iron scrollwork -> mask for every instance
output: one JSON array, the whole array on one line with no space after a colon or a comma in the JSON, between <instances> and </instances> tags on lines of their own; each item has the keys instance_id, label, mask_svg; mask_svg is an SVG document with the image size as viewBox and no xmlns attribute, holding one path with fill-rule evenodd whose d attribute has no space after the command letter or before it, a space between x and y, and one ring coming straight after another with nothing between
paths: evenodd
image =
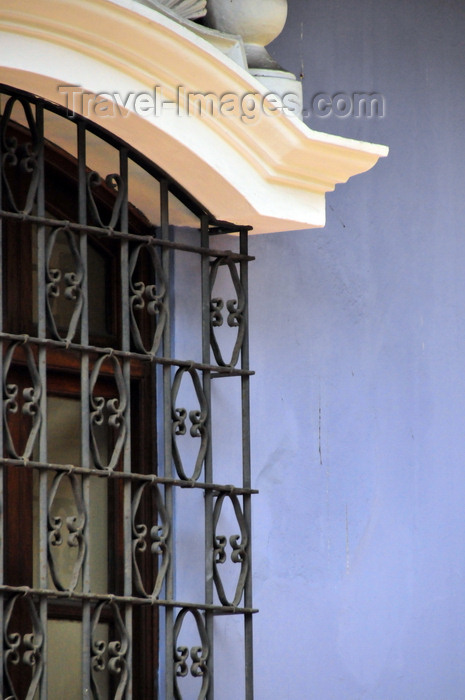
<instances>
[{"instance_id":1,"label":"iron scrollwork","mask_svg":"<svg viewBox=\"0 0 465 700\"><path fill-rule=\"evenodd\" d=\"M210 305L210 341L214 356L218 365L236 367L239 358L245 335L245 317L244 315L246 306L244 290L235 264L233 260L225 260L222 258L218 258L211 264L210 281L211 300ZM225 265L228 267L236 293L238 299L231 299L226 302L226 308L228 312L227 319L227 323L230 328L237 328L237 337L231 355L230 361L226 362L223 357L215 332L215 328L222 326L224 321L223 315L224 303L223 299L217 297L213 297L213 291L219 267Z\"/></svg>"},{"instance_id":2,"label":"iron scrollwork","mask_svg":"<svg viewBox=\"0 0 465 700\"><path fill-rule=\"evenodd\" d=\"M167 315L167 306L165 300L167 287L164 272L157 252L152 245L138 245L132 253L129 264L130 298L131 328L134 343L139 351L150 354L155 354L158 350L166 323ZM135 312L145 308L149 315L156 317L156 326L152 340L151 348L147 349L144 344L137 321ZM137 281L133 279L142 249L147 250L152 269L154 284L146 284L142 281Z\"/></svg>"},{"instance_id":3,"label":"iron scrollwork","mask_svg":"<svg viewBox=\"0 0 465 700\"><path fill-rule=\"evenodd\" d=\"M123 700L129 677L129 669L127 657L129 649L129 636L125 626L118 606L113 602L109 603L103 602L97 606L92 617L91 630L91 686L95 700L103 700L96 679L96 674L108 671L112 677L119 678L118 684L113 696L114 700ZM109 604L113 614L113 623L110 627L119 638L108 642L99 638L98 626L100 621L103 608Z\"/></svg>"},{"instance_id":4,"label":"iron scrollwork","mask_svg":"<svg viewBox=\"0 0 465 700\"><path fill-rule=\"evenodd\" d=\"M41 423L40 401L42 392L40 379L30 345L16 342L10 345L5 355L3 377L3 410L6 447L11 457L18 459L30 459L32 454ZM8 423L8 415L17 413L19 409L19 402L18 398L19 390L18 384L8 382L8 376L15 351L20 346L25 356L28 370L32 385L22 390L23 401L21 411L24 416L30 416L32 423L28 438L22 456L17 450Z\"/></svg>"},{"instance_id":5,"label":"iron scrollwork","mask_svg":"<svg viewBox=\"0 0 465 700\"><path fill-rule=\"evenodd\" d=\"M186 677L189 673L189 656L191 661L190 669L190 673L193 677L202 679L202 684L196 700L204 700L207 696L210 681L208 668L209 646L208 636L203 618L198 610L184 608L179 612L174 625L174 691L176 700L184 700L178 682L178 678ZM193 616L198 630L200 645L191 647L182 646L178 646L178 640L185 618L189 613Z\"/></svg>"},{"instance_id":6,"label":"iron scrollwork","mask_svg":"<svg viewBox=\"0 0 465 700\"><path fill-rule=\"evenodd\" d=\"M223 605L236 607L240 603L243 593L249 569L248 544L248 535L246 523L237 495L233 494L222 493L217 498L213 513L214 541L213 543L214 555L213 559L214 565L213 571L215 584L219 599ZM235 564L241 564L240 572L233 599L229 600L225 592L218 566L227 562L226 546L227 548L227 538L223 535L217 535L216 532L223 505L226 498L230 499L234 509L235 514L240 530L240 535L232 535L229 539L229 543L232 549L230 560Z\"/></svg>"},{"instance_id":7,"label":"iron scrollwork","mask_svg":"<svg viewBox=\"0 0 465 700\"><path fill-rule=\"evenodd\" d=\"M200 476L208 444L208 433L207 424L208 410L206 397L201 385L200 379L195 369L181 366L177 371L174 378L172 389L172 414L173 458L178 475L181 479L196 481ZM186 425L187 416L191 423L190 436L194 438L200 438L200 445L192 476L188 477L185 471L179 450L176 438L186 434L187 430ZM186 408L176 408L176 401L181 383L186 372L190 375L199 404L199 410L192 410L188 413Z\"/></svg>"},{"instance_id":8,"label":"iron scrollwork","mask_svg":"<svg viewBox=\"0 0 465 700\"><path fill-rule=\"evenodd\" d=\"M30 622L32 626L32 632L25 634L9 631L10 624L14 618L14 612L18 601L23 599L23 595L16 595L11 598L6 607L4 624L5 646L4 659L5 673L9 688L11 700L17 700L17 696L9 669L10 665L17 666L21 663L31 669L32 675L26 698L34 698L41 678L44 663L43 658L44 631L34 603L28 595L25 599L29 614Z\"/></svg>"},{"instance_id":9,"label":"iron scrollwork","mask_svg":"<svg viewBox=\"0 0 465 700\"><path fill-rule=\"evenodd\" d=\"M84 269L74 236L68 229L59 227L50 234L47 246L46 256L47 314L49 324L54 337L60 340L71 341L75 335L83 304L82 291L82 284L84 276ZM60 297L61 292L60 288L63 280L64 284L63 296L68 301L74 303L74 308L65 337L60 335L52 308L51 300ZM60 234L64 235L75 267L75 272L67 272L63 275L60 269L51 267L51 262L57 238Z\"/></svg>"},{"instance_id":10,"label":"iron scrollwork","mask_svg":"<svg viewBox=\"0 0 465 700\"><path fill-rule=\"evenodd\" d=\"M163 584L170 559L170 555L167 542L170 530L168 517L158 485L144 483L137 489L132 502L133 553L134 573L134 583L137 591L141 596L156 598L159 594ZM161 562L157 569L157 575L151 594L147 593L143 583L138 563L138 554L144 553L147 549L147 537L149 533L148 526L137 522L137 514L143 493L148 488L153 488L155 497L156 510L162 524L152 526L150 530L151 553L161 558Z\"/></svg>"},{"instance_id":11,"label":"iron scrollwork","mask_svg":"<svg viewBox=\"0 0 465 700\"><path fill-rule=\"evenodd\" d=\"M95 364L90 379L90 397L91 411L90 416L91 448L96 467L109 471L113 471L117 465L125 442L127 433L126 410L128 401L126 388L120 364L115 356L111 353L101 357ZM102 365L107 359L113 363L114 375L118 396L107 400L102 396L95 396L94 393ZM110 458L106 462L102 457L97 438L97 428L105 424L116 431L116 440Z\"/></svg>"},{"instance_id":12,"label":"iron scrollwork","mask_svg":"<svg viewBox=\"0 0 465 700\"><path fill-rule=\"evenodd\" d=\"M118 222L122 206L125 196L125 186L122 177L118 174L113 173L106 176L103 182L100 175L95 171L90 171L87 177L87 190L89 207L91 216L95 224L99 227L105 229L114 229ZM104 183L111 190L117 193L111 211L109 222L106 224L103 223L96 201L94 194L95 190Z\"/></svg>"},{"instance_id":13,"label":"iron scrollwork","mask_svg":"<svg viewBox=\"0 0 465 700\"><path fill-rule=\"evenodd\" d=\"M63 472L55 474L49 496L48 531L48 558L51 576L54 584L58 590L75 590L79 579L86 551L85 532L84 533L87 518L82 493L82 487L78 478L74 473L67 476ZM52 515L52 510L60 485L64 478L68 478L71 486L77 515L68 515L65 519L66 526L68 533L66 540L67 547L77 548L76 557L72 570L70 579L67 586L63 581L53 554L53 549L62 545L64 540L62 535L63 517L56 515Z\"/></svg>"},{"instance_id":14,"label":"iron scrollwork","mask_svg":"<svg viewBox=\"0 0 465 700\"><path fill-rule=\"evenodd\" d=\"M14 96L8 99L2 116L0 120L0 138L3 152L2 163L2 173L8 201L12 209L17 213L30 214L33 208L39 183L39 168L38 164L39 142L36 125L30 102ZM21 104L28 125L30 141L20 144L15 136L8 136L7 131L12 115L13 109L16 103ZM29 176L30 181L27 190L23 208L18 204L13 193L7 174L8 168L18 168L21 176Z\"/></svg>"}]
</instances>

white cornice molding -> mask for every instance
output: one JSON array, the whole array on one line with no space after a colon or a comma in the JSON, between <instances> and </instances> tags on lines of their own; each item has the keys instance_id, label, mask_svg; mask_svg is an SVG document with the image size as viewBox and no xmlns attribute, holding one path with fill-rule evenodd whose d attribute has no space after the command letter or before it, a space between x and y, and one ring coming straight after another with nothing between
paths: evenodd
<instances>
[{"instance_id":1,"label":"white cornice molding","mask_svg":"<svg viewBox=\"0 0 465 700\"><path fill-rule=\"evenodd\" d=\"M325 193L354 175L370 169L380 157L387 154L387 148L312 131L297 119L276 111L268 116L260 112L252 122L237 116L181 115L166 106L159 115L139 114L131 107L125 117L101 117L94 113L84 114L146 155L177 180L218 218L253 226L256 232L300 229L325 225ZM227 93L239 96L252 95L253 104L261 107L267 90L254 78L216 48L177 22L133 0L2 0L0 7L0 80L63 105L66 96L58 91L59 85L81 85L88 94L117 93L123 96L131 92L153 94L154 85L162 86L164 101L177 100L179 86L187 92L211 93L217 97ZM274 103L264 102L270 110L275 108Z\"/></svg>"}]
</instances>

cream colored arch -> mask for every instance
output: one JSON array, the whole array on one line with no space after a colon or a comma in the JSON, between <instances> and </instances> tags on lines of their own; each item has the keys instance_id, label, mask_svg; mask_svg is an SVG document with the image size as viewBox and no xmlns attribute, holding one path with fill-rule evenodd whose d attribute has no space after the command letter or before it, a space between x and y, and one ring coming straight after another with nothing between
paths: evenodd
<instances>
[{"instance_id":1,"label":"cream colored arch","mask_svg":"<svg viewBox=\"0 0 465 700\"><path fill-rule=\"evenodd\" d=\"M255 232L292 230L325 225L325 193L351 176L369 170L388 150L384 147L311 131L294 115L284 114L276 98L267 96L267 90L246 71L201 37L168 17L133 0L3 0L0 4L0 81L64 106L73 106L76 112L99 124L158 164L219 219L252 226ZM86 92L87 98L74 94L74 105L70 105L74 90ZM203 109L198 109L202 95L209 94Z\"/></svg>"}]
</instances>

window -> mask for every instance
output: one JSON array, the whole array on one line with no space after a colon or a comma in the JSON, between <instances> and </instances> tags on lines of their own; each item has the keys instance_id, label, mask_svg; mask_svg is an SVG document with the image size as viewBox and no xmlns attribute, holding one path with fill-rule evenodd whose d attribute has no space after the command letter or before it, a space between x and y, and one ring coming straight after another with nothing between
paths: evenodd
<instances>
[{"instance_id":1,"label":"window","mask_svg":"<svg viewBox=\"0 0 465 700\"><path fill-rule=\"evenodd\" d=\"M0 91L0 224L2 261L1 357L3 385L0 602L3 625L2 697L60 700L79 698L212 698L230 678L224 653L225 622L243 621L244 663L237 696L252 699L252 609L250 562L250 458L248 425L247 262L247 230L216 220L156 166L83 119L69 118L56 107L3 86ZM230 403L237 396L237 415Z\"/></svg>"}]
</instances>

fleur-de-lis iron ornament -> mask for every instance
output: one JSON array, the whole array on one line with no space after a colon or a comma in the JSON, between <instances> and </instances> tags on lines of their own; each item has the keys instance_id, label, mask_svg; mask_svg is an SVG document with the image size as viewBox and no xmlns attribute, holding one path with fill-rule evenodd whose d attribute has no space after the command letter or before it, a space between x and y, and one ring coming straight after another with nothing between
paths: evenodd
<instances>
[{"instance_id":1,"label":"fleur-de-lis iron ornament","mask_svg":"<svg viewBox=\"0 0 465 700\"><path fill-rule=\"evenodd\" d=\"M31 668L32 672L32 677L27 692L26 699L34 698L38 688L43 669L43 653L42 655L44 637L43 628L33 601L28 595L24 600L22 594L11 598L6 607L4 618L4 637L5 641L4 656L4 665L7 684L11 693L8 697L12 700L18 699L9 670L10 665L17 665L21 663ZM32 632L23 635L18 632L10 631L10 625L14 619L14 611L19 601L24 601L28 609Z\"/></svg>"},{"instance_id":2,"label":"fleur-de-lis iron ornament","mask_svg":"<svg viewBox=\"0 0 465 700\"><path fill-rule=\"evenodd\" d=\"M208 413L207 401L198 375L195 369L188 367L182 367L177 370L174 379L172 389L172 434L173 460L180 479L196 481L200 477L208 443L207 421ZM190 436L194 438L200 438L200 445L192 475L187 477L177 442L177 437L187 433L186 422L188 416L191 423ZM176 407L177 397L182 380L186 373L190 375L199 404L199 409L192 410L188 413L186 409Z\"/></svg>"},{"instance_id":3,"label":"fleur-de-lis iron ornament","mask_svg":"<svg viewBox=\"0 0 465 700\"><path fill-rule=\"evenodd\" d=\"M210 681L208 668L209 646L208 637L204 621L201 614L198 610L184 608L179 612L174 625L174 659L175 663L174 672L174 691L176 700L184 700L178 682L178 678L186 677L189 673L189 656L190 658L190 673L193 677L202 679L202 684L196 700L204 700L207 695ZM200 645L189 647L178 645L178 640L185 618L190 613L194 618L199 636Z\"/></svg>"},{"instance_id":4,"label":"fleur-de-lis iron ornament","mask_svg":"<svg viewBox=\"0 0 465 700\"><path fill-rule=\"evenodd\" d=\"M33 208L39 182L39 169L37 159L39 150L37 130L30 103L17 97L9 97L0 120L0 139L2 146L2 174L9 206L17 213L30 214ZM20 144L15 136L8 136L7 133L15 103L20 104L24 112L29 131L30 140ZM17 168L22 178L28 177L29 181L23 206L16 201L8 175L12 168Z\"/></svg>"},{"instance_id":5,"label":"fleur-de-lis iron ornament","mask_svg":"<svg viewBox=\"0 0 465 700\"><path fill-rule=\"evenodd\" d=\"M245 519L237 495L233 494L222 493L217 497L213 513L214 542L213 543L214 554L213 559L213 566L214 580L219 599L223 605L236 607L240 603L243 593L249 569L248 544L248 533ZM231 500L234 511L240 530L240 535L232 535L229 539L229 543L232 549L231 556L231 561L235 564L240 564L240 571L233 599L229 600L225 592L219 569L219 565L224 564L227 560L226 548L228 540L224 535L217 535L217 527L223 506L226 498Z\"/></svg>"},{"instance_id":6,"label":"fleur-de-lis iron ornament","mask_svg":"<svg viewBox=\"0 0 465 700\"><path fill-rule=\"evenodd\" d=\"M234 367L238 362L245 334L245 295L237 270L236 264L231 260L224 261L222 258L218 258L211 264L210 281L210 286L211 300L210 307L211 317L210 321L211 331L210 335L212 351L219 366L229 366ZM226 308L228 312L227 319L227 323L230 328L237 328L237 336L229 362L225 361L215 333L215 328L222 326L224 321L223 316L224 303L223 299L213 296L213 292L219 268L223 265L227 265L238 298L226 301Z\"/></svg>"},{"instance_id":7,"label":"fleur-de-lis iron ornament","mask_svg":"<svg viewBox=\"0 0 465 700\"><path fill-rule=\"evenodd\" d=\"M90 417L91 451L97 468L112 471L117 465L126 439L127 431L126 417L127 397L126 388L120 364L114 354L108 354L99 358L94 367L91 375L89 389L91 410ZM109 399L94 394L102 366L105 361L113 363L113 374L119 396ZM111 454L107 462L103 459L100 449L97 433L98 427L106 425L114 430L116 434L116 440Z\"/></svg>"},{"instance_id":8,"label":"fleur-de-lis iron ornament","mask_svg":"<svg viewBox=\"0 0 465 700\"><path fill-rule=\"evenodd\" d=\"M133 539L132 545L134 569L133 567L134 584L139 594L148 597L156 598L159 594L164 581L170 558L167 542L170 530L168 517L159 488L156 484L144 483L137 490L132 501L132 517ZM137 556L147 551L147 541L149 535L151 542L150 549L152 554L162 559L157 568L157 574L152 591L148 593L144 586ZM145 524L137 522L137 514L145 489L153 489L156 511L162 525L154 525L149 529Z\"/></svg>"},{"instance_id":9,"label":"fleur-de-lis iron ornament","mask_svg":"<svg viewBox=\"0 0 465 700\"><path fill-rule=\"evenodd\" d=\"M66 590L74 591L78 583L86 551L86 546L84 533L87 517L82 492L82 486L78 477L74 474L67 475L63 472L56 474L53 480L49 495L48 530L48 558L51 576L56 588L62 591ZM63 517L53 515L53 506L63 479L68 479L72 490L77 515L68 515L65 519L65 523L68 534L65 541L62 535ZM63 575L60 571L54 555L54 548L61 546L65 542L67 546L76 550L76 555L70 578L68 582L63 581Z\"/></svg>"},{"instance_id":10,"label":"fleur-de-lis iron ornament","mask_svg":"<svg viewBox=\"0 0 465 700\"><path fill-rule=\"evenodd\" d=\"M74 236L70 230L61 227L52 231L48 240L46 254L47 309L48 324L55 339L70 341L74 338L83 305L82 290L82 284L84 276L84 269ZM52 307L51 300L60 296L60 284L63 280L64 286L63 294L65 299L74 305L68 327L64 336L60 335L55 319ZM56 242L59 235L65 238L72 258L75 269L73 272L66 272L63 276L63 271L57 268L51 268L51 262Z\"/></svg>"},{"instance_id":11,"label":"fleur-de-lis iron ornament","mask_svg":"<svg viewBox=\"0 0 465 700\"><path fill-rule=\"evenodd\" d=\"M167 286L162 266L156 250L152 245L139 245L132 252L129 264L131 331L134 344L139 351L149 354L155 354L159 348L166 322L168 310L165 300ZM137 321L135 312L146 308L147 314L156 318L156 325L150 349L145 347ZM144 248L147 252L150 261L153 284L146 284L141 280L135 281L134 276L141 253Z\"/></svg>"},{"instance_id":12,"label":"fleur-de-lis iron ornament","mask_svg":"<svg viewBox=\"0 0 465 700\"><path fill-rule=\"evenodd\" d=\"M129 649L129 637L121 616L118 606L113 602L109 603L103 602L97 606L92 617L91 634L91 684L94 700L103 700L96 681L96 675L107 670L113 678L119 679L118 684L113 696L114 700L122 700L125 696L125 690L128 682L129 672L127 657ZM98 628L103 608L109 605L113 614L112 624L110 628L118 639L108 642L98 638Z\"/></svg>"},{"instance_id":13,"label":"fleur-de-lis iron ornament","mask_svg":"<svg viewBox=\"0 0 465 700\"><path fill-rule=\"evenodd\" d=\"M8 348L4 358L3 377L3 409L5 440L8 453L16 459L30 459L37 438L41 423L40 401L42 392L40 378L30 346L26 343L14 342ZM10 429L8 419L9 414L17 413L19 409L19 385L9 382L9 372L15 351L19 348L25 354L26 364L32 385L22 390L23 401L21 409L22 414L31 418L32 424L23 453L21 455L14 442Z\"/></svg>"}]
</instances>

